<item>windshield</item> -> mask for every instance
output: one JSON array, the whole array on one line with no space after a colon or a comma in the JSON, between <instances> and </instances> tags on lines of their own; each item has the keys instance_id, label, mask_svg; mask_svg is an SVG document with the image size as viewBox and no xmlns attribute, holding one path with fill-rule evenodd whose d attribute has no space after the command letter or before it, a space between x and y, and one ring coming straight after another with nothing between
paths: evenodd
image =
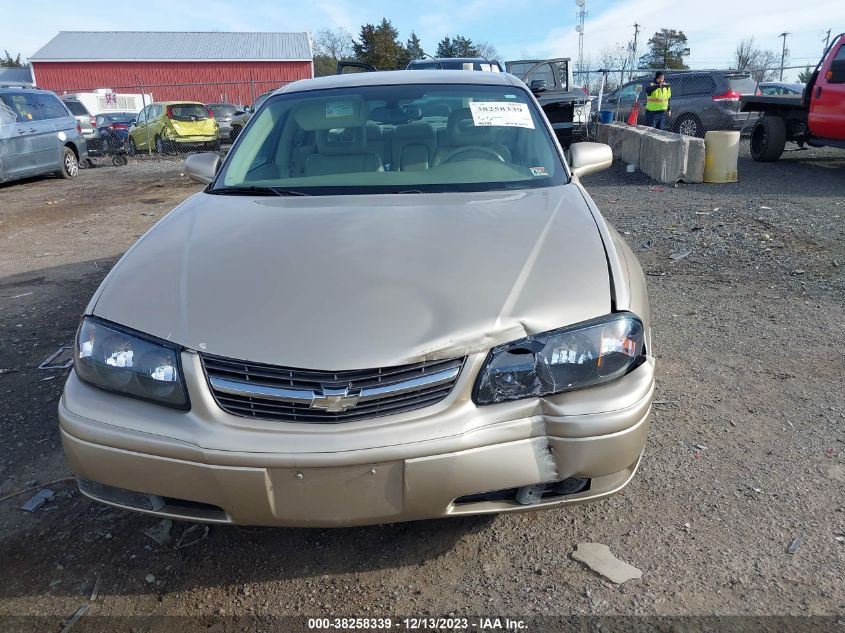
<instances>
[{"instance_id":1,"label":"windshield","mask_svg":"<svg viewBox=\"0 0 845 633\"><path fill-rule=\"evenodd\" d=\"M87 110L81 102L68 100L63 102L68 108L74 116L90 116Z\"/></svg>"},{"instance_id":2,"label":"windshield","mask_svg":"<svg viewBox=\"0 0 845 633\"><path fill-rule=\"evenodd\" d=\"M207 107L214 113L215 117L219 118L232 115L236 112L237 108L233 105L225 104L221 105L214 104Z\"/></svg>"},{"instance_id":3,"label":"windshield","mask_svg":"<svg viewBox=\"0 0 845 633\"><path fill-rule=\"evenodd\" d=\"M468 66L477 71L501 71L501 67L497 61L489 62L485 61L443 59L439 60L415 60L409 64L408 69L413 70L430 70L434 69L451 70L466 70Z\"/></svg>"},{"instance_id":4,"label":"windshield","mask_svg":"<svg viewBox=\"0 0 845 633\"><path fill-rule=\"evenodd\" d=\"M730 90L742 94L754 94L756 90L756 81L748 74L734 74L725 76Z\"/></svg>"},{"instance_id":5,"label":"windshield","mask_svg":"<svg viewBox=\"0 0 845 633\"><path fill-rule=\"evenodd\" d=\"M137 114L129 113L110 113L104 116L112 122L117 123L128 123L136 119Z\"/></svg>"},{"instance_id":6,"label":"windshield","mask_svg":"<svg viewBox=\"0 0 845 633\"><path fill-rule=\"evenodd\" d=\"M355 87L283 94L273 97L253 119L239 139L210 191L269 187L306 194L480 191L545 187L567 183L567 174L544 120L525 90L509 86L469 85L406 85Z\"/></svg>"},{"instance_id":7,"label":"windshield","mask_svg":"<svg viewBox=\"0 0 845 633\"><path fill-rule=\"evenodd\" d=\"M172 118L179 121L196 121L202 119L206 119L212 116L209 110L203 104L196 104L188 103L186 104L175 104L168 106L169 113Z\"/></svg>"}]
</instances>

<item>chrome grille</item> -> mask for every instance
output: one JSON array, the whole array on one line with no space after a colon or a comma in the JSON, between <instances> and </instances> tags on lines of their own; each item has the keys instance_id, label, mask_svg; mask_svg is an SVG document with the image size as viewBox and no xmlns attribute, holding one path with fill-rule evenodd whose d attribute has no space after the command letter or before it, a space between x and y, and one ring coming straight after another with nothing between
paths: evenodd
<instances>
[{"instance_id":1,"label":"chrome grille","mask_svg":"<svg viewBox=\"0 0 845 633\"><path fill-rule=\"evenodd\" d=\"M200 354L209 386L219 406L230 414L251 418L293 422L318 423L338 423L384 416L410 411L437 403L449 394L457 380L464 363L464 358L428 361L400 366L335 372L289 368ZM336 398L333 406L343 407L350 403L339 394L345 394L352 405L345 410L327 410L317 408L327 396Z\"/></svg>"}]
</instances>

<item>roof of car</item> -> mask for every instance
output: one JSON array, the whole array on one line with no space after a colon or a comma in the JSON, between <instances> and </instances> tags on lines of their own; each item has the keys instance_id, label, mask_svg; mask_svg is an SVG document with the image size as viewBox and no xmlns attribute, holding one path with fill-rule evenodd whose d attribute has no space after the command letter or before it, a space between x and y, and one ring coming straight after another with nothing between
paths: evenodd
<instances>
[{"instance_id":1,"label":"roof of car","mask_svg":"<svg viewBox=\"0 0 845 633\"><path fill-rule=\"evenodd\" d=\"M351 73L296 81L278 89L276 93L285 93L337 88L388 85L436 84L453 85L463 84L505 86L520 86L518 78L506 73L478 72L463 70L443 70L437 69L410 72L406 70Z\"/></svg>"}]
</instances>

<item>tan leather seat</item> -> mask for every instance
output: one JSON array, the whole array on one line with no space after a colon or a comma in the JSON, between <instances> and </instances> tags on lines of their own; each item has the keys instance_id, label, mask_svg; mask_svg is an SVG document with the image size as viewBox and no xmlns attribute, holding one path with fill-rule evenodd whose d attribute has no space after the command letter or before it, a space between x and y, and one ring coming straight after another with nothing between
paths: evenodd
<instances>
[{"instance_id":1,"label":"tan leather seat","mask_svg":"<svg viewBox=\"0 0 845 633\"><path fill-rule=\"evenodd\" d=\"M430 124L424 122L415 122L397 126L394 133L392 143L392 153L394 168L400 171L419 171L429 169L437 146L435 130Z\"/></svg>"},{"instance_id":2,"label":"tan leather seat","mask_svg":"<svg viewBox=\"0 0 845 633\"><path fill-rule=\"evenodd\" d=\"M389 140L382 126L372 122L368 122L365 126L367 141L367 151L377 154L380 158L384 166L390 163L390 153Z\"/></svg>"},{"instance_id":3,"label":"tan leather seat","mask_svg":"<svg viewBox=\"0 0 845 633\"><path fill-rule=\"evenodd\" d=\"M307 156L304 172L306 177L336 174L364 172L379 172L384 170L381 158L376 154L367 150L367 137L365 129L361 126L348 128L341 130L317 129L316 134L317 153Z\"/></svg>"},{"instance_id":4,"label":"tan leather seat","mask_svg":"<svg viewBox=\"0 0 845 633\"><path fill-rule=\"evenodd\" d=\"M470 109L464 108L450 113L445 132L432 160L432 168L451 160L462 160L477 159L496 160L500 157L503 162L510 162L510 153L507 147L497 143L497 137L498 127L486 126L475 126Z\"/></svg>"}]
</instances>

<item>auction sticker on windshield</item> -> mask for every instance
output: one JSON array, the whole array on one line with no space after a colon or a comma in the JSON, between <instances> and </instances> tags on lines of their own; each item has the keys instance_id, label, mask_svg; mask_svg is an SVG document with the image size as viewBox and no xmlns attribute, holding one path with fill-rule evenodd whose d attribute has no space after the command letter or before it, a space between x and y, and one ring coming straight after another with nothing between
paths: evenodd
<instances>
[{"instance_id":1,"label":"auction sticker on windshield","mask_svg":"<svg viewBox=\"0 0 845 633\"><path fill-rule=\"evenodd\" d=\"M353 116L354 112L354 106L352 100L348 101L340 101L330 102L326 104L326 118L348 118Z\"/></svg>"},{"instance_id":2,"label":"auction sticker on windshield","mask_svg":"<svg viewBox=\"0 0 845 633\"><path fill-rule=\"evenodd\" d=\"M527 104L510 102L470 102L470 107L474 125L479 126L519 127L533 129L535 126Z\"/></svg>"}]
</instances>

